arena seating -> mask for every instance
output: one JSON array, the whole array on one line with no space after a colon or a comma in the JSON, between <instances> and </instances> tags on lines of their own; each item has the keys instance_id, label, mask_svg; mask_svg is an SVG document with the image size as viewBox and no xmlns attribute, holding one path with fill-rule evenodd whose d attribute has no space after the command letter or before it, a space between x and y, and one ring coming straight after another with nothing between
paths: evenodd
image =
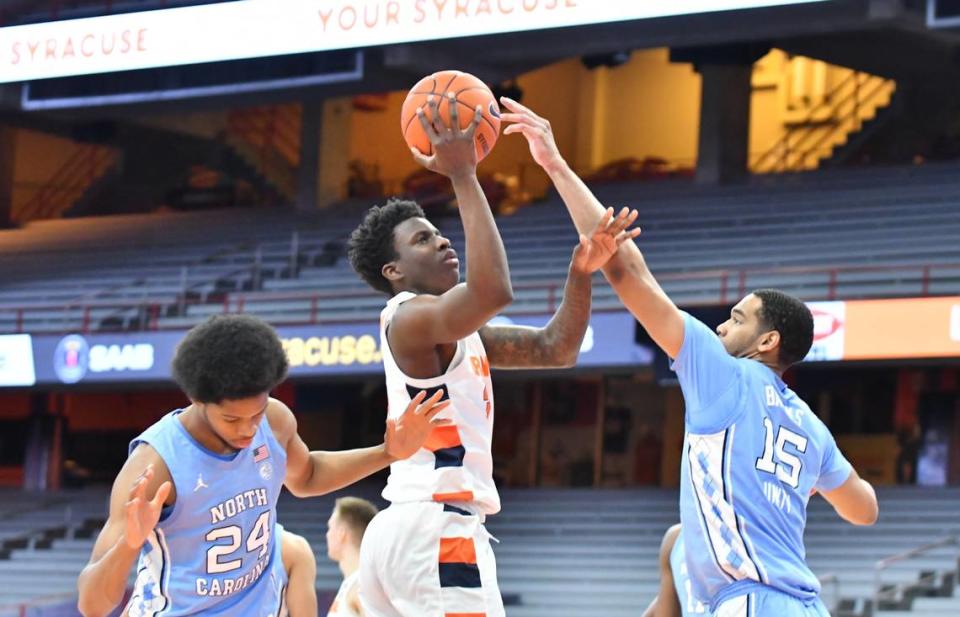
<instances>
[{"instance_id":1,"label":"arena seating","mask_svg":"<svg viewBox=\"0 0 960 617\"><path fill-rule=\"evenodd\" d=\"M343 244L367 203L351 202L325 212L300 213L271 210L239 210L50 221L30 225L24 230L0 232L0 267L11 274L0 286L0 331L56 332L85 329L187 328L216 312L244 310L278 324L336 321L375 320L384 299L360 282L343 256ZM649 263L669 294L682 306L735 301L742 290L772 285L809 299L960 294L960 183L953 165L810 173L758 179L741 186L704 188L682 182L603 184L596 187L597 196L606 204L635 206L641 211L642 246ZM576 237L558 196L551 196L499 221L510 260L516 300L506 313L548 312L559 297ZM597 310L620 308L615 295L598 274L594 297ZM455 216L435 220L462 253L463 235Z\"/></svg>"},{"instance_id":2,"label":"arena seating","mask_svg":"<svg viewBox=\"0 0 960 617\"><path fill-rule=\"evenodd\" d=\"M658 575L657 554L663 532L678 520L676 491L657 489L634 490L516 489L503 491L504 511L488 520L488 529L500 542L493 547L498 557L498 577L511 617L606 615L636 617L657 592ZM960 522L954 512L960 489L903 488L880 489L881 519L873 528L857 528L842 522L819 496L812 500L806 537L809 563L819 577L837 581L824 584L824 601L848 607L846 615L867 615L875 590L874 565L881 559L948 536L960 536ZM86 519L105 515L106 492L63 493L75 499L64 537L12 550L9 560L0 560L0 604L27 601L33 597L74 591L77 574L88 558L93 542L91 523ZM313 546L318 562L317 589L335 591L341 578L337 567L327 559L324 533L335 495L303 501L284 494L279 507L279 520L290 530L305 536ZM960 553L956 545L938 548L883 571L882 584L899 584L905 591L927 589L922 578L934 571L955 585ZM34 515L24 509L12 523L20 536L44 537L44 530L63 525L66 506L37 502ZM912 611L876 612L877 617L946 617L955 615L960 596L934 598L918 597L912 600ZM363 485L348 492L377 500L377 486ZM14 498L29 511L29 496ZM39 517L48 512L50 520Z\"/></svg>"}]
</instances>

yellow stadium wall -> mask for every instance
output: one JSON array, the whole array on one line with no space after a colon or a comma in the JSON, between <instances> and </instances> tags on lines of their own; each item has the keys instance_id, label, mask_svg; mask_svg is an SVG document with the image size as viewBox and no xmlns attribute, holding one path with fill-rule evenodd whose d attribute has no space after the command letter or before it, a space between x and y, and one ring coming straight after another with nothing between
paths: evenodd
<instances>
[{"instance_id":1,"label":"yellow stadium wall","mask_svg":"<svg viewBox=\"0 0 960 617\"><path fill-rule=\"evenodd\" d=\"M669 63L669 50L660 48L636 52L626 64L610 69L602 68L596 70L606 75L602 82L601 106L597 111L596 121L604 136L600 158L602 163L627 157L642 159L649 156L662 158L687 166L692 166L696 160L699 124L701 79L690 64Z\"/></svg>"},{"instance_id":2,"label":"yellow stadium wall","mask_svg":"<svg viewBox=\"0 0 960 617\"><path fill-rule=\"evenodd\" d=\"M48 185L53 176L74 154L79 146L71 140L26 129L16 130L16 151L14 161L14 175L11 201L14 218L36 193L41 188Z\"/></svg>"},{"instance_id":3,"label":"yellow stadium wall","mask_svg":"<svg viewBox=\"0 0 960 617\"><path fill-rule=\"evenodd\" d=\"M517 82L524 93L522 102L551 121L559 148L570 163L582 172L619 158L657 156L691 165L696 155L700 81L690 66L669 63L666 48L634 53L629 62L617 68L588 70L575 57L519 76ZM382 179L392 188L417 168L400 135L400 111L406 92L389 93L385 110L372 112L354 110L352 114L350 158L378 165ZM536 192L546 188L547 181L532 162L526 142L519 135L501 136L496 148L481 165L481 170L523 174L528 186Z\"/></svg>"}]
</instances>

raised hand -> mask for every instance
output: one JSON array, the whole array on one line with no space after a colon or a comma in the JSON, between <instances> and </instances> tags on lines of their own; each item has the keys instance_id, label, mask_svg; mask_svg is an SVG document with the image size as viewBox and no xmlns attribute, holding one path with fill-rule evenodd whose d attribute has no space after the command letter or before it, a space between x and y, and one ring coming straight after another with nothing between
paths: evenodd
<instances>
[{"instance_id":1,"label":"raised hand","mask_svg":"<svg viewBox=\"0 0 960 617\"><path fill-rule=\"evenodd\" d=\"M580 273L592 273L602 268L617 251L622 243L629 239L636 238L642 231L638 228L628 229L636 220L638 216L638 211L624 207L614 219L614 208L607 208L603 216L588 238L581 234L579 243L574 249L572 261L572 267Z\"/></svg>"},{"instance_id":2,"label":"raised hand","mask_svg":"<svg viewBox=\"0 0 960 617\"><path fill-rule=\"evenodd\" d=\"M459 114L458 109L459 105L453 93L448 93L448 107L450 118L450 126L445 126L438 110L438 97L431 95L427 100L430 116L429 120L422 108L418 108L416 112L419 121L432 146L433 154L428 157L415 148L411 148L414 159L428 169L452 179L475 174L478 162L474 137L477 128L482 120L482 106L475 107L473 120L465 130L460 128Z\"/></svg>"},{"instance_id":3,"label":"raised hand","mask_svg":"<svg viewBox=\"0 0 960 617\"><path fill-rule=\"evenodd\" d=\"M152 463L144 471L130 489L130 500L125 504L126 516L126 524L124 532L124 542L132 549L139 550L153 531L159 520L164 503L172 488L172 483L166 480L157 490L153 500L147 500L145 494L146 488L155 473Z\"/></svg>"},{"instance_id":4,"label":"raised hand","mask_svg":"<svg viewBox=\"0 0 960 617\"><path fill-rule=\"evenodd\" d=\"M438 418L437 414L447 408L450 400L440 401L444 393L442 389L434 393L429 399L425 400L426 392L422 390L411 400L403 414L397 420L387 419L387 428L384 439L387 454L395 460L407 459L421 448L435 427L443 426L451 424L451 420Z\"/></svg>"},{"instance_id":5,"label":"raised hand","mask_svg":"<svg viewBox=\"0 0 960 617\"><path fill-rule=\"evenodd\" d=\"M552 166L564 163L557 147L550 122L523 105L507 97L501 97L501 103L509 112L501 114L501 122L507 122L512 123L504 129L504 135L515 133L520 133L526 138L534 161L544 169L548 169Z\"/></svg>"}]
</instances>

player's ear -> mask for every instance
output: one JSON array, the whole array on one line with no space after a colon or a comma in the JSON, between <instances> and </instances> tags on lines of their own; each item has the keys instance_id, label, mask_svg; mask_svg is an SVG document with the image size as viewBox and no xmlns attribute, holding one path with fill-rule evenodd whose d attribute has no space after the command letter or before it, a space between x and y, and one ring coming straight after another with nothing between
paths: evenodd
<instances>
[{"instance_id":1,"label":"player's ear","mask_svg":"<svg viewBox=\"0 0 960 617\"><path fill-rule=\"evenodd\" d=\"M382 268L381 271L382 276L389 281L398 281L402 279L403 275L398 265L395 261L387 262Z\"/></svg>"},{"instance_id":2,"label":"player's ear","mask_svg":"<svg viewBox=\"0 0 960 617\"><path fill-rule=\"evenodd\" d=\"M758 351L763 352L771 351L779 347L781 340L780 334L776 329L762 334L758 342Z\"/></svg>"}]
</instances>

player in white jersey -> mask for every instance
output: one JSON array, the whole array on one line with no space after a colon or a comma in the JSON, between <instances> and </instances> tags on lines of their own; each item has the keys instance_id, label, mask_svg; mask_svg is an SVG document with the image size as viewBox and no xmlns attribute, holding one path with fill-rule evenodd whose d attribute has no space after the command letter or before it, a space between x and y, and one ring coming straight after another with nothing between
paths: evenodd
<instances>
[{"instance_id":1,"label":"player in white jersey","mask_svg":"<svg viewBox=\"0 0 960 617\"><path fill-rule=\"evenodd\" d=\"M801 300L775 290L758 290L743 298L731 311L731 317L714 331L676 307L656 281L636 244L628 241L602 269L621 300L672 362L685 398L685 438L681 476L680 509L684 552L694 598L707 604L716 617L741 616L824 617L828 613L819 598L820 583L806 565L803 541L807 503L813 491L820 492L843 518L858 525L872 525L879 513L873 486L861 479L839 450L827 427L782 380L783 371L806 356L813 341L813 317ZM504 98L506 133L521 133L527 140L534 157L552 179L578 230L588 229L609 214L560 156L548 122L517 102Z\"/></svg>"},{"instance_id":2,"label":"player in white jersey","mask_svg":"<svg viewBox=\"0 0 960 617\"><path fill-rule=\"evenodd\" d=\"M86 617L109 615L122 599L131 568L138 563L134 592L126 608L131 617L196 615L243 617L274 617L279 610L286 578L281 562L276 530L276 504L282 484L299 497L321 495L341 488L416 452L434 428L447 424L435 416L445 408L438 395L425 401L423 391L413 398L406 414L389 419L383 445L341 452L310 451L297 432L297 421L290 409L268 395L286 376L287 360L277 333L263 321L244 315L217 316L191 330L178 347L173 363L174 377L192 404L169 413L131 442L128 459L115 480L110 499L109 518L97 538L90 561L78 578L80 612Z\"/></svg>"},{"instance_id":3,"label":"player in white jersey","mask_svg":"<svg viewBox=\"0 0 960 617\"><path fill-rule=\"evenodd\" d=\"M328 527L326 535L328 557L337 563L344 578L336 596L327 614L328 617L364 617L359 597L359 570L361 542L367 527L376 515L378 511L377 507L369 501L354 497L345 497L337 500L333 511L327 523Z\"/></svg>"},{"instance_id":4,"label":"player in white jersey","mask_svg":"<svg viewBox=\"0 0 960 617\"><path fill-rule=\"evenodd\" d=\"M477 178L473 132L482 115L478 108L471 128L460 131L455 105L451 105L451 128L441 124L434 99L430 104L432 124L420 109L417 114L434 147L430 158L414 151L415 160L452 180L466 237L467 267L465 283L461 283L457 254L414 202L394 200L370 210L349 241L349 255L354 268L368 284L392 297L381 315L381 345L391 417L400 412L414 391L444 389L452 404L445 414L453 423L434 431L425 446L408 462L393 465L383 496L392 503L371 522L361 548L361 600L368 617L442 617L448 614L503 615L493 556L483 518L500 510L500 499L493 481L491 447L494 410L490 368L568 367L575 363L589 319L591 276L616 250L617 244L636 232L625 232L625 219L603 221L580 241L571 263L562 304L545 329L486 325L513 297L504 246Z\"/></svg>"}]
</instances>

